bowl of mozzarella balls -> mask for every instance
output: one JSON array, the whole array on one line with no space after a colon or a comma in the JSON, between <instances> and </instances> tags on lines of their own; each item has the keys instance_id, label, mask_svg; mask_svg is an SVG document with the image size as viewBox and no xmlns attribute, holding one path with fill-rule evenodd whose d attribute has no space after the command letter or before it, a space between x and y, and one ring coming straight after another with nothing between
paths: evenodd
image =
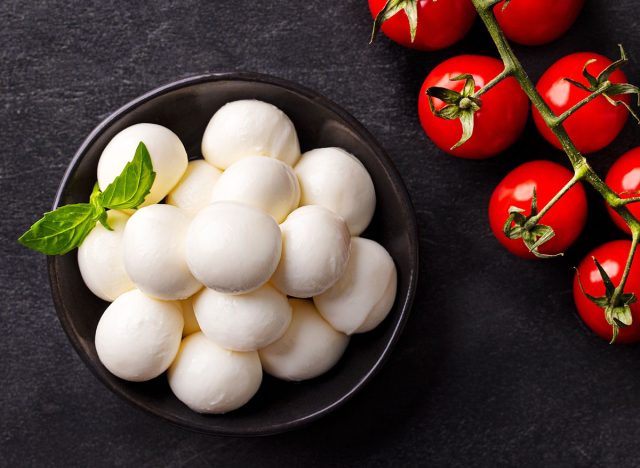
<instances>
[{"instance_id":1,"label":"bowl of mozzarella balls","mask_svg":"<svg viewBox=\"0 0 640 468\"><path fill-rule=\"evenodd\" d=\"M142 141L146 145L156 175L148 195L136 210L107 211L109 230L99 222L76 251L49 259L49 275L55 306L65 332L85 363L108 388L138 407L185 428L220 435L264 435L299 428L340 406L369 381L385 361L406 323L416 289L418 269L418 241L415 214L400 175L373 136L347 112L314 91L274 77L250 73L218 73L186 78L149 92L115 112L89 135L72 161L60 186L55 205L86 202L96 181L103 191L121 172Z\"/></svg>"}]
</instances>

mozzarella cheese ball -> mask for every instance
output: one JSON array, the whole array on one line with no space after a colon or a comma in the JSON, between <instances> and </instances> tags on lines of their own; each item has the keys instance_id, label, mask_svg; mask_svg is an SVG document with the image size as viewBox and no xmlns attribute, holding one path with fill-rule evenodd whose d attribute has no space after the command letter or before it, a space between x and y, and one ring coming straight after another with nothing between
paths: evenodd
<instances>
[{"instance_id":1,"label":"mozzarella cheese ball","mask_svg":"<svg viewBox=\"0 0 640 468\"><path fill-rule=\"evenodd\" d=\"M314 297L314 302L318 310L325 320L329 322L333 328L347 334L360 333L368 331L376 327L387 315L391 309L395 299L397 284L397 273L393 260L384 247L374 241L357 237L351 239L351 254L344 275L333 286L323 293Z\"/></svg>"},{"instance_id":2,"label":"mozzarella cheese ball","mask_svg":"<svg viewBox=\"0 0 640 468\"><path fill-rule=\"evenodd\" d=\"M203 160L195 160L189 162L186 171L178 183L167 196L167 203L178 207L184 210L190 215L194 215L201 209L208 205L211 201L211 197L213 189L221 174L220 170Z\"/></svg>"},{"instance_id":3,"label":"mozzarella cheese ball","mask_svg":"<svg viewBox=\"0 0 640 468\"><path fill-rule=\"evenodd\" d=\"M257 352L241 352L226 350L206 338L203 333L197 332L183 339L179 352L168 371L168 379L170 387L177 398L193 410L200 413L208 413L221 414L237 409L249 401L258 390L262 379L262 370Z\"/></svg>"},{"instance_id":4,"label":"mozzarella cheese ball","mask_svg":"<svg viewBox=\"0 0 640 468\"><path fill-rule=\"evenodd\" d=\"M149 297L135 289L121 295L105 310L97 326L95 338L96 351L100 360L109 371L118 377L126 380L138 382L155 378L169 367L179 349L183 326L182 312L179 303L172 301L161 301Z\"/></svg>"},{"instance_id":5,"label":"mozzarella cheese ball","mask_svg":"<svg viewBox=\"0 0 640 468\"><path fill-rule=\"evenodd\" d=\"M376 197L372 179L362 163L352 155L340 148L329 147L312 150L304 153L295 168L301 187L301 205L320 205L336 213L344 219L352 235L356 236L363 232L369 224L375 211Z\"/></svg>"},{"instance_id":6,"label":"mozzarella cheese ball","mask_svg":"<svg viewBox=\"0 0 640 468\"><path fill-rule=\"evenodd\" d=\"M277 341L259 351L263 369L269 374L281 379L293 381L299 381L314 378L326 372L336 364L344 352L349 342L348 336L333 329L319 314L311 301L295 299L289 299L292 309L292 321L284 335Z\"/></svg>"},{"instance_id":7,"label":"mozzarella cheese ball","mask_svg":"<svg viewBox=\"0 0 640 468\"><path fill-rule=\"evenodd\" d=\"M234 202L216 202L203 209L194 217L187 234L186 257L189 267L194 276L209 288L223 293L234 294L252 291L258 288L269 280L278 265L282 249L281 234L277 224L271 216L261 210L245 204Z\"/></svg>"},{"instance_id":8,"label":"mozzarella cheese ball","mask_svg":"<svg viewBox=\"0 0 640 468\"><path fill-rule=\"evenodd\" d=\"M173 300L186 299L200 289L201 285L192 275L185 260L184 243L190 218L185 212L175 206L159 204L141 208L133 214L126 225L123 237L124 264L127 273L138 288L145 293L158 299Z\"/></svg>"},{"instance_id":9,"label":"mozzarella cheese ball","mask_svg":"<svg viewBox=\"0 0 640 468\"><path fill-rule=\"evenodd\" d=\"M78 265L84 282L93 294L106 301L112 302L119 296L135 287L125 270L123 258L123 249L122 242L124 229L129 216L119 211L111 210L107 212L108 222L112 230L108 230L98 223L85 239L78 249Z\"/></svg>"},{"instance_id":10,"label":"mozzarella cheese ball","mask_svg":"<svg viewBox=\"0 0 640 468\"><path fill-rule=\"evenodd\" d=\"M193 303L195 313L202 330L206 337L224 348L239 351L253 351L268 345L282 336L291 321L291 308L286 297L270 285L267 284L252 292L238 295L229 295L205 288L195 296Z\"/></svg>"},{"instance_id":11,"label":"mozzarella cheese ball","mask_svg":"<svg viewBox=\"0 0 640 468\"><path fill-rule=\"evenodd\" d=\"M193 297L180 301L182 309L183 314L184 326L182 335L183 337L199 331L200 331L200 327L198 323L194 312L193 303Z\"/></svg>"},{"instance_id":12,"label":"mozzarella cheese ball","mask_svg":"<svg viewBox=\"0 0 640 468\"><path fill-rule=\"evenodd\" d=\"M298 207L300 196L300 189L297 177L290 166L278 160L262 156L249 156L234 163L223 173L213 190L211 201L238 201L262 209L271 215L278 223L282 222L291 211Z\"/></svg>"},{"instance_id":13,"label":"mozzarella cheese ball","mask_svg":"<svg viewBox=\"0 0 640 468\"><path fill-rule=\"evenodd\" d=\"M212 117L204 133L201 148L204 158L210 163L223 170L240 159L249 156L260 155L281 160L289 165L294 165L300 156L300 149L297 135L293 123L281 110L271 104L257 100L240 100L228 103L219 109Z\"/></svg>"},{"instance_id":14,"label":"mozzarella cheese ball","mask_svg":"<svg viewBox=\"0 0 640 468\"><path fill-rule=\"evenodd\" d=\"M147 206L161 201L178 182L187 168L188 160L186 150L177 135L167 128L159 125L147 123L141 123L126 128L112 138L103 151L98 163L97 176L100 189L104 191L109 184L121 173L127 163L133 159L136 150L140 142L144 143L149 153L156 176L150 191L141 206Z\"/></svg>"},{"instance_id":15,"label":"mozzarella cheese ball","mask_svg":"<svg viewBox=\"0 0 640 468\"><path fill-rule=\"evenodd\" d=\"M312 205L299 208L292 212L281 226L283 247L281 260L272 279L273 284L286 295L302 298L308 298L323 292L333 285L343 274L349 257L350 245L350 236L347 226L341 218L327 209L319 206Z\"/></svg>"}]
</instances>

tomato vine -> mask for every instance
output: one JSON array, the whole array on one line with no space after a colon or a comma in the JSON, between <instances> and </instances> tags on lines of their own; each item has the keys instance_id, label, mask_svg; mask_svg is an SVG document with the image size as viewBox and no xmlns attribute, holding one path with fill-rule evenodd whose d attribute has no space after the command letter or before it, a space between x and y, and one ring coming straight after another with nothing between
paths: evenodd
<instances>
[{"instance_id":1,"label":"tomato vine","mask_svg":"<svg viewBox=\"0 0 640 468\"><path fill-rule=\"evenodd\" d=\"M562 122L578 109L605 92L613 85L605 79L602 83L597 83L596 89L591 89L591 95L560 116L554 114L537 90L513 51L499 25L493 12L493 8L500 0L471 0L496 46L505 67L504 72L496 78L496 82L512 75L516 79L527 96L540 113L544 121L560 142L574 169L574 176L566 187L560 190L557 195L535 216L531 217L527 222L529 228L533 228L541 219L551 206L560 199L572 185L581 180L586 181L604 198L606 202L625 222L631 231L632 241L624 271L622 277L605 304L605 316L611 316L613 310L620 306L620 301L625 296L624 289L638 244L640 237L640 222L625 206L634 199L623 199L605 183L592 168L586 159L578 150L563 127ZM620 324L611 320L615 335ZM627 60L621 47L621 61ZM487 92L480 89L476 95Z\"/></svg>"},{"instance_id":2,"label":"tomato vine","mask_svg":"<svg viewBox=\"0 0 640 468\"><path fill-rule=\"evenodd\" d=\"M449 120L460 120L463 130L461 139L451 150L464 144L473 135L475 114L482 106L482 96L505 79L514 78L535 108L546 126L559 141L573 168L574 175L540 211L536 205L528 218L521 214L523 210L514 207L505 214L504 234L511 239L521 239L532 254L544 258L552 256L539 253L538 248L555 235L552 227L540 224L546 213L577 183L584 181L593 187L602 197L610 208L621 217L631 233L632 239L623 273L617 286L607 282L607 295L593 302L604 310L604 314L613 331L613 343L620 327L630 326L630 315L629 304L636 301L635 294L623 292L640 239L640 220L633 215L626 205L632 203L640 202L640 196L628 197L619 195L601 179L571 139L563 124L574 113L595 99L603 97L613 106L622 105L640 124L640 118L626 101L615 98L624 94L636 95L640 105L640 88L631 84L612 82L608 78L628 61L624 49L620 45L620 58L609 65L596 76L589 73L586 67L595 60L588 60L584 65L583 76L586 80L585 84L566 78L569 83L587 92L587 96L557 116L538 91L513 51L498 21L494 10L500 3L502 11L509 8L510 0L470 0L495 44L504 68L498 75L476 91L472 76L465 71L452 80L464 80L465 84L462 92L458 93L442 87L431 87L425 90L431 111L435 116ZM372 38L383 22L403 9L408 17L413 40L417 26L417 0L388 0L376 18ZM433 103L434 98L446 103L443 108L437 110ZM535 191L532 199L535 205Z\"/></svg>"}]
</instances>

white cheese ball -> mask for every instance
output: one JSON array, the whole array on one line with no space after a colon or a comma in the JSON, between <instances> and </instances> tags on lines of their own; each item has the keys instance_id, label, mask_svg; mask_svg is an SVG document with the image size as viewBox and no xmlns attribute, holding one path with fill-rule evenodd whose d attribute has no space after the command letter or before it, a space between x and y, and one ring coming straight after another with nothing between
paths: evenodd
<instances>
[{"instance_id":1,"label":"white cheese ball","mask_svg":"<svg viewBox=\"0 0 640 468\"><path fill-rule=\"evenodd\" d=\"M220 170L203 160L195 160L189 162L186 171L178 183L168 195L166 202L185 210L189 215L194 215L201 209L210 204L212 192L221 174Z\"/></svg>"},{"instance_id":2,"label":"white cheese ball","mask_svg":"<svg viewBox=\"0 0 640 468\"><path fill-rule=\"evenodd\" d=\"M264 370L271 375L284 380L295 381L307 380L318 376L326 372L336 364L344 352L349 342L348 336L333 329L319 314L311 301L295 299L289 299L293 310L291 324L283 336L275 342L259 351L261 361Z\"/></svg>"},{"instance_id":3,"label":"white cheese ball","mask_svg":"<svg viewBox=\"0 0 640 468\"><path fill-rule=\"evenodd\" d=\"M236 294L255 290L268 281L277 267L281 255L282 245L280 229L274 219L262 210L245 204L234 202L216 202L203 209L194 217L187 234L186 257L190 270L197 279L209 288L223 293Z\"/></svg>"},{"instance_id":4,"label":"white cheese ball","mask_svg":"<svg viewBox=\"0 0 640 468\"><path fill-rule=\"evenodd\" d=\"M150 191L141 206L147 206L161 201L178 182L187 168L188 160L186 150L177 135L167 128L159 125L147 123L141 123L126 128L112 138L103 151L98 163L97 176L100 189L104 191L109 184L121 173L127 163L133 159L136 150L140 142L144 143L149 153L156 176Z\"/></svg>"},{"instance_id":5,"label":"white cheese ball","mask_svg":"<svg viewBox=\"0 0 640 468\"><path fill-rule=\"evenodd\" d=\"M241 352L226 350L206 338L203 333L199 332L184 338L177 355L167 374L170 387L176 397L194 411L201 413L221 414L237 409L249 401L258 390L262 379L262 370L257 352Z\"/></svg>"},{"instance_id":6,"label":"white cheese ball","mask_svg":"<svg viewBox=\"0 0 640 468\"><path fill-rule=\"evenodd\" d=\"M291 308L286 297L270 285L267 284L252 292L239 295L229 295L205 288L194 297L193 305L197 320L205 336L219 345L227 349L239 351L253 351L268 345L282 336L291 321Z\"/></svg>"},{"instance_id":7,"label":"white cheese ball","mask_svg":"<svg viewBox=\"0 0 640 468\"><path fill-rule=\"evenodd\" d=\"M211 201L238 201L262 209L271 215L278 223L282 222L291 211L298 207L300 196L300 189L297 177L290 166L278 160L262 156L249 156L234 163L223 173L213 190Z\"/></svg>"},{"instance_id":8,"label":"white cheese ball","mask_svg":"<svg viewBox=\"0 0 640 468\"><path fill-rule=\"evenodd\" d=\"M395 265L391 257L384 247L374 241L357 237L351 239L351 254L345 273L333 286L323 293L314 297L314 302L319 312L336 330L349 334L366 332L374 328L387 316L393 305L395 298L397 286L397 274Z\"/></svg>"},{"instance_id":9,"label":"white cheese ball","mask_svg":"<svg viewBox=\"0 0 640 468\"><path fill-rule=\"evenodd\" d=\"M324 292L336 282L343 274L349 257L350 245L350 236L347 226L339 216L323 207L312 205L299 208L292 212L281 226L283 247L281 260L272 279L273 284L286 295L302 298L308 298Z\"/></svg>"},{"instance_id":10,"label":"white cheese ball","mask_svg":"<svg viewBox=\"0 0 640 468\"><path fill-rule=\"evenodd\" d=\"M155 378L167 369L178 352L183 328L183 321L181 308L177 302L156 300L147 296L139 290L135 289L121 295L105 310L97 326L95 338L95 346L99 359L108 370L119 378L136 382L145 381Z\"/></svg>"},{"instance_id":11,"label":"white cheese ball","mask_svg":"<svg viewBox=\"0 0 640 468\"><path fill-rule=\"evenodd\" d=\"M187 336L196 332L200 331L200 327L197 321L193 307L193 300L195 296L181 301L180 304L182 308L183 315L184 325L182 336Z\"/></svg>"},{"instance_id":12,"label":"white cheese ball","mask_svg":"<svg viewBox=\"0 0 640 468\"><path fill-rule=\"evenodd\" d=\"M361 162L355 157L341 148L328 147L312 150L304 153L295 168L301 187L301 205L321 205L335 212L344 219L352 235L356 236L363 232L369 224L375 211L376 197L373 183L369 174Z\"/></svg>"},{"instance_id":13,"label":"white cheese ball","mask_svg":"<svg viewBox=\"0 0 640 468\"><path fill-rule=\"evenodd\" d=\"M141 208L133 214L126 225L123 238L123 247L125 268L129 276L138 288L145 293L158 299L173 300L186 299L199 290L202 286L192 275L185 260L184 243L190 219L186 213L175 206L160 204Z\"/></svg>"},{"instance_id":14,"label":"white cheese ball","mask_svg":"<svg viewBox=\"0 0 640 468\"><path fill-rule=\"evenodd\" d=\"M278 159L293 166L300 156L300 149L297 135L293 123L282 111L273 105L259 100L239 100L228 103L219 109L212 117L204 133L201 148L204 158L210 163L219 168L224 170L240 159L249 156L260 155Z\"/></svg>"},{"instance_id":15,"label":"white cheese ball","mask_svg":"<svg viewBox=\"0 0 640 468\"><path fill-rule=\"evenodd\" d=\"M112 230L108 230L98 223L85 239L78 249L78 265L84 282L93 294L106 301L112 302L119 296L135 287L125 270L123 256L123 248L122 243L124 228L130 216L119 211L109 210L107 214L108 223Z\"/></svg>"}]
</instances>

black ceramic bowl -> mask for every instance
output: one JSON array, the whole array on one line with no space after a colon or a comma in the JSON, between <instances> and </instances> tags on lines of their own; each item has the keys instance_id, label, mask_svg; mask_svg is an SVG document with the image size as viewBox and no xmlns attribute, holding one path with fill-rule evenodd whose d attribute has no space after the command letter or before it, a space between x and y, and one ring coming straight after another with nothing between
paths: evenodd
<instances>
[{"instance_id":1,"label":"black ceramic bowl","mask_svg":"<svg viewBox=\"0 0 640 468\"><path fill-rule=\"evenodd\" d=\"M398 272L398 291L394 307L386 320L372 332L354 336L340 362L327 374L303 383L287 383L265 375L261 388L252 400L240 409L224 415L201 415L190 410L172 395L164 374L146 383L130 383L111 375L98 359L94 344L94 337L98 320L108 304L95 297L84 285L77 264L76 252L49 258L49 274L54 302L62 326L80 356L95 375L110 389L134 405L178 425L198 431L221 435L263 435L297 428L318 418L341 405L359 390L381 367L399 336L408 316L416 288L418 269L418 237L414 212L407 192L397 171L383 150L369 132L345 111L319 94L295 84L267 76L249 73L223 73L198 76L177 81L152 91L122 107L99 125L86 139L73 159L61 183L54 206L87 201L96 178L97 163L102 150L114 135L128 126L144 121L167 126L181 138L191 158L200 157L200 141L207 123L215 111L227 102L239 99L255 98L272 103L284 111L295 124L303 151L319 147L339 146L356 155L371 173L377 196L377 208L372 223L363 236L374 239L386 247L395 261Z\"/></svg>"}]
</instances>

